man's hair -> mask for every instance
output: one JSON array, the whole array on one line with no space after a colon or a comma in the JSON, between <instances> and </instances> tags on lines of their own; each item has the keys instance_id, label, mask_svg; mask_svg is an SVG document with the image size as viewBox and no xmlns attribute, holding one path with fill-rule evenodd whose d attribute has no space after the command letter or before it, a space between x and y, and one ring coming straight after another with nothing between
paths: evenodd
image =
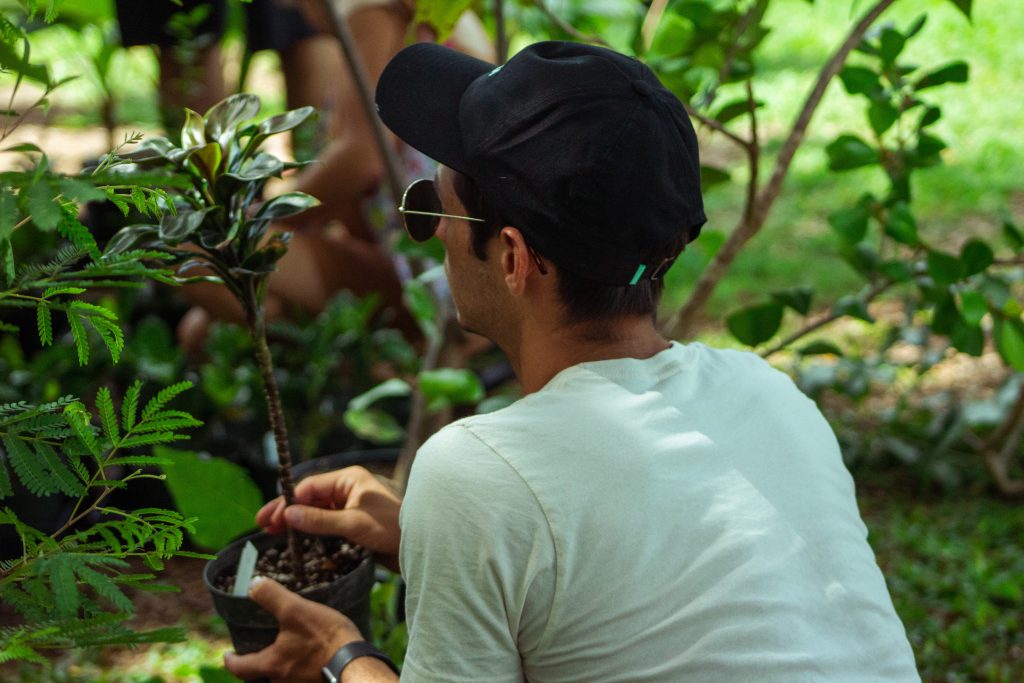
<instances>
[{"instance_id":1,"label":"man's hair","mask_svg":"<svg viewBox=\"0 0 1024 683\"><path fill-rule=\"evenodd\" d=\"M579 276L560 268L557 271L557 289L568 323L582 326L595 324L598 334L602 324L622 317L645 315L655 317L663 285L662 280L643 279L634 285L619 286L602 284ZM473 223L471 233L473 251L479 259L486 260L486 245L503 227L502 221L472 178L453 170L451 175L455 193L470 216L483 219L485 223ZM656 263L676 257L685 247L689 236L684 232L677 239L647 255L646 263Z\"/></svg>"}]
</instances>

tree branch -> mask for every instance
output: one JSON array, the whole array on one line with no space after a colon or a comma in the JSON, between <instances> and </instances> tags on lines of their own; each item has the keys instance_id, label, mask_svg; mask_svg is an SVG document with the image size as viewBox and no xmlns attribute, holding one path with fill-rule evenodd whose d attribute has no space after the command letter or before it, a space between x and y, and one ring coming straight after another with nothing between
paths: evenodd
<instances>
[{"instance_id":1,"label":"tree branch","mask_svg":"<svg viewBox=\"0 0 1024 683\"><path fill-rule=\"evenodd\" d=\"M495 18L496 46L497 62L500 65L506 63L508 56L508 41L503 0L493 0L493 11Z\"/></svg>"},{"instance_id":2,"label":"tree branch","mask_svg":"<svg viewBox=\"0 0 1024 683\"><path fill-rule=\"evenodd\" d=\"M727 129L723 124L716 120L699 112L690 105L684 103L687 113L702 124L722 134L735 143L749 152L749 148L752 143Z\"/></svg>"},{"instance_id":3,"label":"tree branch","mask_svg":"<svg viewBox=\"0 0 1024 683\"><path fill-rule=\"evenodd\" d=\"M533 4L551 21L563 31L578 40L589 43L596 44L606 47L611 47L608 43L598 36L585 34L578 30L566 21L552 12L546 5L544 0L533 0Z\"/></svg>"},{"instance_id":4,"label":"tree branch","mask_svg":"<svg viewBox=\"0 0 1024 683\"><path fill-rule=\"evenodd\" d=\"M795 154L804 139L809 123L820 102L829 83L837 75L849 54L860 41L869 28L895 0L879 0L853 27L842 44L820 71L817 80L781 150L771 178L761 192L749 217L744 215L699 279L689 298L680 311L670 319L670 323L665 330L668 335L679 338L688 333L698 315L744 245L762 228L773 205L778 196Z\"/></svg>"}]
</instances>

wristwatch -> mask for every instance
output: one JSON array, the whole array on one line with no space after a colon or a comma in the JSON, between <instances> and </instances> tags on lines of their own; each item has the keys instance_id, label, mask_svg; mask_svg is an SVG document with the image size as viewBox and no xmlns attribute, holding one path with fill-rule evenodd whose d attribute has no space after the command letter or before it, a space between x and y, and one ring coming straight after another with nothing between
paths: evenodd
<instances>
[{"instance_id":1,"label":"wristwatch","mask_svg":"<svg viewBox=\"0 0 1024 683\"><path fill-rule=\"evenodd\" d=\"M321 678L324 683L340 683L343 669L356 658L367 656L376 658L384 662L394 673L399 674L399 670L389 657L370 643L366 641L353 641L337 650L326 665L321 670Z\"/></svg>"}]
</instances>

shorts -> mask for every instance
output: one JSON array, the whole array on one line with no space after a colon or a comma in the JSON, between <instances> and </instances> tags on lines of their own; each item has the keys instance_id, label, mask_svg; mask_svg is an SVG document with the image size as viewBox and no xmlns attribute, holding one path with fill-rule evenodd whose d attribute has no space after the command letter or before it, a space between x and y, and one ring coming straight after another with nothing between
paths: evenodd
<instances>
[{"instance_id":1,"label":"shorts","mask_svg":"<svg viewBox=\"0 0 1024 683\"><path fill-rule=\"evenodd\" d=\"M114 0L123 46L147 45L168 46L181 42L184 37L201 38L212 42L221 39L227 20L226 0L182 0L181 7L167 0ZM306 21L301 11L288 0L255 0L242 4L246 19L247 46L253 52L268 49L280 52L317 33ZM208 8L205 13L199 11L195 16L198 20L194 27L187 27L188 22L182 20L201 7ZM181 18L174 22L175 14Z\"/></svg>"}]
</instances>

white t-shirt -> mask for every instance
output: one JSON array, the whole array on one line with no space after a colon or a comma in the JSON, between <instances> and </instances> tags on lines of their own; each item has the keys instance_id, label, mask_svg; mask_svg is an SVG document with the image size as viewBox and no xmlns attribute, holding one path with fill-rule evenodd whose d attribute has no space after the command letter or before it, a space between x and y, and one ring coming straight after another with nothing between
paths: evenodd
<instances>
[{"instance_id":1,"label":"white t-shirt","mask_svg":"<svg viewBox=\"0 0 1024 683\"><path fill-rule=\"evenodd\" d=\"M422 447L412 470L401 514L401 565L406 582L410 639L402 681L582 681L817 682L919 681L912 652L873 555L834 435L819 411L786 377L753 354L677 344L647 360L623 359L585 363L563 370L542 389L503 410L460 420L440 431Z\"/></svg>"}]
</instances>

